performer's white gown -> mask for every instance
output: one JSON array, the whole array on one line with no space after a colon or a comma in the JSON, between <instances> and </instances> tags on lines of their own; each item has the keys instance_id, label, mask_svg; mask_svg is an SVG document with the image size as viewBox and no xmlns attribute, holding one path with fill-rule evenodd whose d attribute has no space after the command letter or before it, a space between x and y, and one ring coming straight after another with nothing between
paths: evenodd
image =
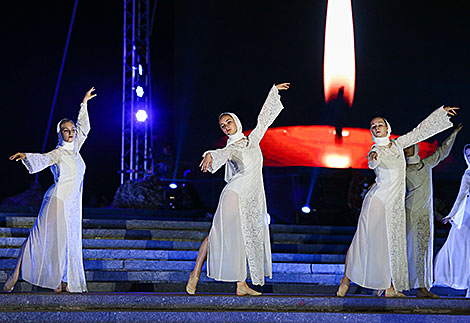
<instances>
[{"instance_id":1,"label":"performer's white gown","mask_svg":"<svg viewBox=\"0 0 470 323\"><path fill-rule=\"evenodd\" d=\"M265 276L272 277L272 264L268 221L262 171L263 159L259 144L266 131L283 108L277 88L273 86L259 115L257 126L248 137L248 140L244 139L224 148L206 152L211 153L213 160L213 168L209 171L214 172L227 163L230 175L226 186L222 191L209 236L209 247L207 263L207 276L220 281L244 281L247 277L247 264L249 268L250 276L253 284L263 285Z\"/></svg>"},{"instance_id":2,"label":"performer's white gown","mask_svg":"<svg viewBox=\"0 0 470 323\"><path fill-rule=\"evenodd\" d=\"M442 107L435 111L410 132L392 141L391 148L374 145L371 151L377 152L378 158L369 163L369 168L374 170L376 177L376 183L366 195L362 207L357 229L349 250L348 257L347 277L357 284L367 288L379 290L389 288L392 281L396 290L400 291L409 289L406 241L405 188L405 180L406 164L403 149L428 138L452 126L447 113Z\"/></svg>"},{"instance_id":3,"label":"performer's white gown","mask_svg":"<svg viewBox=\"0 0 470 323\"><path fill-rule=\"evenodd\" d=\"M71 292L87 292L82 254L82 190L85 165L79 151L86 138L90 128L86 104L81 104L79 115L76 125L76 132L73 144L62 143L55 149L45 154L27 153L23 163L31 174L38 172L50 166L55 182L46 193L37 219L31 230L25 246L21 270L22 278L32 284L45 288L56 289L62 281L68 282L68 287Z\"/></svg>"},{"instance_id":4,"label":"performer's white gown","mask_svg":"<svg viewBox=\"0 0 470 323\"><path fill-rule=\"evenodd\" d=\"M467 289L467 297L470 297L470 163L463 152L469 166L462 177L460 189L456 200L450 213L452 226L447 239L445 243L437 255L435 261L435 285L446 285L456 289Z\"/></svg>"},{"instance_id":5,"label":"performer's white gown","mask_svg":"<svg viewBox=\"0 0 470 323\"><path fill-rule=\"evenodd\" d=\"M433 286L433 261L434 255L433 251L434 235L433 195L432 176L432 169L448 156L452 148L457 132L453 132L432 155L415 164L408 164L406 170L406 184L407 192L405 200L407 232L407 245L409 276L410 288L425 288L428 290ZM415 148L415 156L417 152Z\"/></svg>"}]
</instances>

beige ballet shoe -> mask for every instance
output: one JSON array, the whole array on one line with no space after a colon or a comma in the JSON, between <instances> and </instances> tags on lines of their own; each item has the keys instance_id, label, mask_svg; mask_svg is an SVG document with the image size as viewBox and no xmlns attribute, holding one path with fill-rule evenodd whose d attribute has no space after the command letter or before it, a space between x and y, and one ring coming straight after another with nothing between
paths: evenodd
<instances>
[{"instance_id":1,"label":"beige ballet shoe","mask_svg":"<svg viewBox=\"0 0 470 323\"><path fill-rule=\"evenodd\" d=\"M343 280L345 278L340 279L340 285L336 293L336 296L339 297L344 297L346 294L349 288L349 285L351 284L343 284Z\"/></svg>"},{"instance_id":2,"label":"beige ballet shoe","mask_svg":"<svg viewBox=\"0 0 470 323\"><path fill-rule=\"evenodd\" d=\"M195 294L199 278L199 275L193 275L193 272L191 272L188 282L186 286L186 291L189 295L193 295ZM197 277L194 277L195 276Z\"/></svg>"},{"instance_id":3,"label":"beige ballet shoe","mask_svg":"<svg viewBox=\"0 0 470 323\"><path fill-rule=\"evenodd\" d=\"M16 275L11 275L7 281L5 283L3 287L3 291L9 293L13 291L14 287L15 286L18 279L19 278L14 276Z\"/></svg>"},{"instance_id":4,"label":"beige ballet shoe","mask_svg":"<svg viewBox=\"0 0 470 323\"><path fill-rule=\"evenodd\" d=\"M236 296L259 296L263 294L250 288L245 284L246 285L241 287L237 286Z\"/></svg>"},{"instance_id":5,"label":"beige ballet shoe","mask_svg":"<svg viewBox=\"0 0 470 323\"><path fill-rule=\"evenodd\" d=\"M64 282L61 282L61 283L58 288L54 289L54 292L59 293L63 292L64 291L65 291L70 293L70 290L68 288L68 284Z\"/></svg>"},{"instance_id":6,"label":"beige ballet shoe","mask_svg":"<svg viewBox=\"0 0 470 323\"><path fill-rule=\"evenodd\" d=\"M439 298L441 297L431 292L424 288L419 288L417 291L417 297L422 298Z\"/></svg>"},{"instance_id":7,"label":"beige ballet shoe","mask_svg":"<svg viewBox=\"0 0 470 323\"><path fill-rule=\"evenodd\" d=\"M405 298L408 297L404 294L395 290L385 290L385 297L396 298Z\"/></svg>"}]
</instances>

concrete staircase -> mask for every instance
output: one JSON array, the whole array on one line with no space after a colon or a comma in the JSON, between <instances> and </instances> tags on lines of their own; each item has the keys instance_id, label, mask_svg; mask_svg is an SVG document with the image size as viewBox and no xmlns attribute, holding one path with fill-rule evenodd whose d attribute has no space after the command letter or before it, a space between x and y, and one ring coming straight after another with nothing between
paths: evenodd
<instances>
[{"instance_id":1,"label":"concrete staircase","mask_svg":"<svg viewBox=\"0 0 470 323\"><path fill-rule=\"evenodd\" d=\"M83 224L83 252L88 288L90 292L182 292L194 264L200 244L209 231L211 223L201 220L201 212L164 214L160 213L156 215L148 211L100 209L85 210ZM265 293L294 294L325 294L333 295L343 274L345 254L355 231L355 227L284 225L274 224L270 227L271 233L273 268L273 279L268 279L265 286L255 288ZM21 246L36 218L35 209L20 212L0 211L0 282L5 281L14 267ZM198 287L198 292L222 293L234 293L235 284L214 282L206 277L204 267ZM15 292L41 290L25 282L19 282L15 288ZM448 288L436 287L436 292L442 295L463 295L463 291L455 291ZM438 231L436 239L436 251L440 248L446 237L446 231ZM370 294L370 291L352 285L350 294Z\"/></svg>"}]
</instances>

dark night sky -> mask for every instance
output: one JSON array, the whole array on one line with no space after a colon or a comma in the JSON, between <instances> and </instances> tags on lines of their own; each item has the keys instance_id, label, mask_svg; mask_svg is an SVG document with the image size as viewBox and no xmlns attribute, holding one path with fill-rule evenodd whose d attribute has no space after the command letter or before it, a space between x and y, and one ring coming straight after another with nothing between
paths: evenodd
<instances>
[{"instance_id":1,"label":"dark night sky","mask_svg":"<svg viewBox=\"0 0 470 323\"><path fill-rule=\"evenodd\" d=\"M221 136L216 120L220 112L230 110L238 114L246 130L254 127L257 114L271 85L275 82L291 81L293 87L282 96L286 109L275 122L274 126L322 123L324 113L322 75L323 37L327 1L179 1L159 0L152 40L152 73L156 137L158 143L170 143L181 149L182 168L198 163L201 153ZM465 1L426 1L424 6L410 5L411 1L364 1L353 1L356 47L357 76L355 100L348 122L349 126L367 127L369 119L377 114L387 116L396 134L407 132L440 104L457 105L464 109L457 120L466 124L453 148L454 166L441 169L442 173L459 177L465 168L460 151L470 134L469 89L470 25L470 8ZM74 2L68 1L22 1L21 5L2 7L2 120L1 133L2 143L0 164L3 174L0 189L0 199L23 191L34 179L23 167L7 160L9 155L18 151L37 152L41 149ZM54 148L57 140L54 129L57 121L66 116L75 119L82 96L90 86L96 86L98 97L89 104L92 131L81 153L87 165L85 201L92 196L104 195L111 198L119 183L121 114L122 52L122 1L102 1L80 0L47 148ZM44 171L39 178L46 188L52 181L50 172Z\"/></svg>"}]
</instances>

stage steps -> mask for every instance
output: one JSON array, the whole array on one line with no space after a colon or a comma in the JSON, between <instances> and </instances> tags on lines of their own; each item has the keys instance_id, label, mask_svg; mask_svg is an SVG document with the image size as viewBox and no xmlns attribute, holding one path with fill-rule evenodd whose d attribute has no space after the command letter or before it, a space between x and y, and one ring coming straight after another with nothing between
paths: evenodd
<instances>
[{"instance_id":1,"label":"stage steps","mask_svg":"<svg viewBox=\"0 0 470 323\"><path fill-rule=\"evenodd\" d=\"M389 299L363 296L343 298L302 295L274 295L254 297L243 297L207 294L195 296L171 293L110 293L63 294L45 293L14 293L0 297L0 322L145 322L297 322L410 322L469 322L470 304L466 299L451 298L443 299L419 299L415 298L399 299Z\"/></svg>"},{"instance_id":2,"label":"stage steps","mask_svg":"<svg viewBox=\"0 0 470 323\"><path fill-rule=\"evenodd\" d=\"M193 267L200 244L209 231L211 223L207 221L191 221L186 217L176 218L166 221L153 218L147 214L143 219L140 210L136 212L138 219L132 219L133 210L121 211L103 209L92 213L91 219L86 212L83 222L83 245L84 263L89 292L142 291L173 292L182 291ZM334 294L344 271L345 254L355 231L355 227L317 226L272 224L270 227L273 257L273 279L267 279L265 287L254 287L265 293L285 293ZM0 213L0 282L5 281L15 265L20 246L28 235L36 217L33 211L16 213L10 210ZM208 292L233 293L235 284L225 283L216 283L204 275L205 267L197 291ZM15 291L41 290L21 281L16 287ZM439 230L436 235L436 251L444 241L447 232ZM440 295L461 295L462 292L440 287ZM352 286L350 294L370 294L372 291ZM96 218L97 214L103 214L103 218ZM111 219L110 214L114 214L115 219Z\"/></svg>"}]
</instances>

